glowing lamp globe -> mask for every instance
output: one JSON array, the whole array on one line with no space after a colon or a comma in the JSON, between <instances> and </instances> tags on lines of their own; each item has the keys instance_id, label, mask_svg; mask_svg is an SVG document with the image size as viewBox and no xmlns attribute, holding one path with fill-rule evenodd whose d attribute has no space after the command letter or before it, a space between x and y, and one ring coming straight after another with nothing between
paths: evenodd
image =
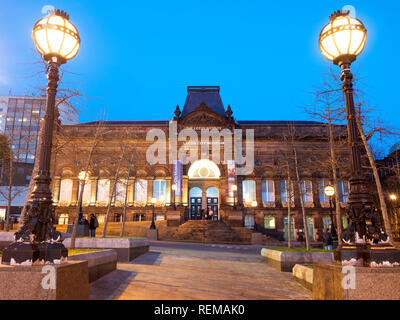
<instances>
[{"instance_id":1,"label":"glowing lamp globe","mask_svg":"<svg viewBox=\"0 0 400 320\"><path fill-rule=\"evenodd\" d=\"M335 191L335 190L333 186L329 186L329 185L324 188L324 192L326 196L331 197L334 195Z\"/></svg>"},{"instance_id":2,"label":"glowing lamp globe","mask_svg":"<svg viewBox=\"0 0 400 320\"><path fill-rule=\"evenodd\" d=\"M361 21L350 16L348 11L346 12L337 11L330 16L330 21L322 30L319 37L319 47L324 57L332 61L337 64L344 59L350 62L354 61L359 54L363 51L365 45L367 34L367 30Z\"/></svg>"},{"instance_id":3,"label":"glowing lamp globe","mask_svg":"<svg viewBox=\"0 0 400 320\"><path fill-rule=\"evenodd\" d=\"M158 201L157 200L154 196L151 200L151 203L154 204Z\"/></svg>"},{"instance_id":4,"label":"glowing lamp globe","mask_svg":"<svg viewBox=\"0 0 400 320\"><path fill-rule=\"evenodd\" d=\"M75 57L80 47L80 39L79 34L74 25L70 23L68 14L63 11L57 10L50 11L48 16L38 21L34 26L32 36L37 50L43 57L47 61L57 57L58 63L65 63L66 61Z\"/></svg>"},{"instance_id":5,"label":"glowing lamp globe","mask_svg":"<svg viewBox=\"0 0 400 320\"><path fill-rule=\"evenodd\" d=\"M397 201L397 196L394 194L390 194L390 196L389 196L391 200L395 201L396 199Z\"/></svg>"},{"instance_id":6,"label":"glowing lamp globe","mask_svg":"<svg viewBox=\"0 0 400 320\"><path fill-rule=\"evenodd\" d=\"M237 185L232 185L232 189L233 191L237 191Z\"/></svg>"},{"instance_id":7,"label":"glowing lamp globe","mask_svg":"<svg viewBox=\"0 0 400 320\"><path fill-rule=\"evenodd\" d=\"M253 200L251 203L252 207L257 207L258 204L257 201Z\"/></svg>"},{"instance_id":8,"label":"glowing lamp globe","mask_svg":"<svg viewBox=\"0 0 400 320\"><path fill-rule=\"evenodd\" d=\"M171 188L172 188L173 191L176 191L177 189L177 185L176 184L172 184Z\"/></svg>"}]
</instances>

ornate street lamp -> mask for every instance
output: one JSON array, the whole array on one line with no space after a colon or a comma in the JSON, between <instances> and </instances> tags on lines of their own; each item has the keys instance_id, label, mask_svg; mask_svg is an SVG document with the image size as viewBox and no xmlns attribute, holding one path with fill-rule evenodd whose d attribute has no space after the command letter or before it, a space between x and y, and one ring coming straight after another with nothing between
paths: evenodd
<instances>
[{"instance_id":1,"label":"ornate street lamp","mask_svg":"<svg viewBox=\"0 0 400 320\"><path fill-rule=\"evenodd\" d=\"M29 208L26 215L22 219L19 230L15 234L15 241L3 252L2 264L32 264L38 260L44 263L60 263L67 258L68 252L61 241L61 235L53 225L55 219L52 195L50 188L50 165L55 108L55 101L59 78L58 72L59 66L76 55L80 46L80 39L77 29L69 21L69 17L64 11L52 10L48 16L38 21L34 26L32 36L37 49L48 65L48 81L46 110L43 124L44 128L37 160L39 164L38 173L34 178L34 186L29 202Z\"/></svg>"},{"instance_id":2,"label":"ornate street lamp","mask_svg":"<svg viewBox=\"0 0 400 320\"><path fill-rule=\"evenodd\" d=\"M357 126L356 119L357 115L354 107L353 92L353 76L350 70L350 65L363 50L367 36L367 31L362 22L350 16L348 12L336 11L330 17L330 21L322 30L319 37L319 46L323 55L341 68L341 79L343 83L342 89L344 93L347 124L348 143L350 152L350 160L351 170L349 199L347 209L347 215L350 221L350 225L341 235L343 242L335 251L335 260L344 263L363 266L368 266L373 262L379 264L385 261L393 263L400 259L399 251L394 250L393 246L387 244L388 238L380 226L378 212L373 203L372 195L368 191L366 180L362 171L360 146L362 145ZM370 250L373 245L375 250Z\"/></svg>"},{"instance_id":3,"label":"ornate street lamp","mask_svg":"<svg viewBox=\"0 0 400 320\"><path fill-rule=\"evenodd\" d=\"M337 240L337 234L334 222L333 214L332 209L332 198L335 193L335 190L333 186L329 185L325 187L324 190L325 195L329 198L330 211L331 225L331 230L332 238L335 240Z\"/></svg>"},{"instance_id":4,"label":"ornate street lamp","mask_svg":"<svg viewBox=\"0 0 400 320\"><path fill-rule=\"evenodd\" d=\"M177 188L177 185L176 184L172 184L171 189L172 187L173 195L173 202L174 210L176 210L175 196Z\"/></svg>"},{"instance_id":5,"label":"ornate street lamp","mask_svg":"<svg viewBox=\"0 0 400 320\"><path fill-rule=\"evenodd\" d=\"M232 185L232 188L231 186L233 193L234 206L233 207L235 211L236 209L236 197L237 185Z\"/></svg>"},{"instance_id":6,"label":"ornate street lamp","mask_svg":"<svg viewBox=\"0 0 400 320\"><path fill-rule=\"evenodd\" d=\"M151 200L152 206L152 222L150 228L151 229L156 229L155 222L155 218L154 209L156 201L156 199L154 196Z\"/></svg>"}]
</instances>

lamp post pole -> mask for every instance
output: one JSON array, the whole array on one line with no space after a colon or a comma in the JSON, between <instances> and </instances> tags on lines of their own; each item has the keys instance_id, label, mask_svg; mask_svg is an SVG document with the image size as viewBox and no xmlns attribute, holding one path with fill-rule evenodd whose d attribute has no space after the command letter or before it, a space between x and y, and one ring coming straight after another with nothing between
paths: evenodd
<instances>
[{"instance_id":1,"label":"lamp post pole","mask_svg":"<svg viewBox=\"0 0 400 320\"><path fill-rule=\"evenodd\" d=\"M156 199L154 198L152 198L152 222L150 228L151 229L156 229L155 222L155 213L154 215L155 205Z\"/></svg>"},{"instance_id":2,"label":"lamp post pole","mask_svg":"<svg viewBox=\"0 0 400 320\"><path fill-rule=\"evenodd\" d=\"M353 75L350 70L351 64L362 51L365 45L367 31L362 22L350 16L348 11L336 11L330 17L330 22L322 29L319 39L319 46L323 55L341 68L342 89L344 94L350 164L350 183L349 198L347 208L347 216L350 221L349 227L342 232L341 236L343 243L335 251L335 260L343 264L350 264L360 266L370 266L376 264L396 263L400 262L400 251L396 250L393 245L389 243L390 238L384 233L380 224L378 211L373 202L372 196L368 189L366 180L362 170L361 151L362 142L359 133L357 123L357 114L354 106L353 89Z\"/></svg>"},{"instance_id":3,"label":"lamp post pole","mask_svg":"<svg viewBox=\"0 0 400 320\"><path fill-rule=\"evenodd\" d=\"M30 196L28 209L25 215L21 217L20 229L15 233L15 242L9 245L3 252L2 264L20 264L31 265L38 261L51 264L60 263L67 258L68 252L61 241L61 235L53 225L55 218L52 195L50 188L50 167L55 110L56 96L59 79L59 67L77 54L80 44L80 39L77 29L70 23L68 14L60 10L52 10L47 17L43 18L35 24L32 35L36 48L47 63L47 75L48 81L45 116L42 125L43 129L36 161L38 161L38 174L33 178L34 183L33 190Z\"/></svg>"},{"instance_id":4,"label":"lamp post pole","mask_svg":"<svg viewBox=\"0 0 400 320\"><path fill-rule=\"evenodd\" d=\"M330 212L330 216L332 225L331 229L332 238L335 240L337 240L337 234L335 225L334 221L333 212L332 207L333 209L332 200L332 196L329 197Z\"/></svg>"},{"instance_id":5,"label":"lamp post pole","mask_svg":"<svg viewBox=\"0 0 400 320\"><path fill-rule=\"evenodd\" d=\"M176 203L175 199L176 195L175 195L177 187L177 185L175 184L172 185L173 197L173 207L175 211L176 209Z\"/></svg>"}]
</instances>

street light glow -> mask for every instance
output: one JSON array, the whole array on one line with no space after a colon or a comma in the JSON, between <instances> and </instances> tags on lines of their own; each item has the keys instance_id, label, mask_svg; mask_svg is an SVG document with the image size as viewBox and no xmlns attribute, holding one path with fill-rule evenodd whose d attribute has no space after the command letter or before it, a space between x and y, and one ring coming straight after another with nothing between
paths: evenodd
<instances>
[{"instance_id":1,"label":"street light glow","mask_svg":"<svg viewBox=\"0 0 400 320\"><path fill-rule=\"evenodd\" d=\"M69 16L64 11L56 10L50 11L50 15L38 21L35 25L33 29L32 35L36 48L43 57L47 60L53 57L58 57L63 62L72 58L76 55L80 47L80 39L79 34L74 25L69 22Z\"/></svg>"},{"instance_id":2,"label":"street light glow","mask_svg":"<svg viewBox=\"0 0 400 320\"><path fill-rule=\"evenodd\" d=\"M319 46L321 51L325 58L334 62L338 57L346 55L355 57L361 53L365 45L367 34L367 30L361 21L348 15L348 12L336 12L330 16L330 21L322 30L319 37Z\"/></svg>"},{"instance_id":3,"label":"street light glow","mask_svg":"<svg viewBox=\"0 0 400 320\"><path fill-rule=\"evenodd\" d=\"M324 188L324 192L326 196L331 197L334 195L335 191L334 187L329 185Z\"/></svg>"},{"instance_id":4,"label":"street light glow","mask_svg":"<svg viewBox=\"0 0 400 320\"><path fill-rule=\"evenodd\" d=\"M397 196L394 194L390 194L390 196L389 196L391 200L395 201L396 199L397 201Z\"/></svg>"}]
</instances>

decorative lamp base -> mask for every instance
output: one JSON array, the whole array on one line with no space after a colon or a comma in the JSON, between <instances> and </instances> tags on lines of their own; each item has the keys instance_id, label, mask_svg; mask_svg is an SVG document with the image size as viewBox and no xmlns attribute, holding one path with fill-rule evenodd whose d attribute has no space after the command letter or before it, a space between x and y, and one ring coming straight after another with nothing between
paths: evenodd
<instances>
[{"instance_id":1,"label":"decorative lamp base","mask_svg":"<svg viewBox=\"0 0 400 320\"><path fill-rule=\"evenodd\" d=\"M3 251L2 264L9 265L23 265L30 266L36 264L59 264L67 261L68 251L62 243L44 243L36 244L15 242L11 244Z\"/></svg>"},{"instance_id":2,"label":"decorative lamp base","mask_svg":"<svg viewBox=\"0 0 400 320\"><path fill-rule=\"evenodd\" d=\"M387 267L400 266L400 250L397 249L389 244L376 244L372 245L368 244L341 244L334 252L335 261L340 264L345 265L349 265L365 267Z\"/></svg>"}]
</instances>

